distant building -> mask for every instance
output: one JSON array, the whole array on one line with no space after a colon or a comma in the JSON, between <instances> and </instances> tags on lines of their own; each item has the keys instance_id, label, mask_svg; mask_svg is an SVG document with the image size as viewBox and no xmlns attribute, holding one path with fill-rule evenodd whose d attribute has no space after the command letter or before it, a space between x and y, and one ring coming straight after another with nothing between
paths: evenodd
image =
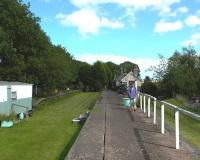
<instances>
[{"instance_id":1,"label":"distant building","mask_svg":"<svg viewBox=\"0 0 200 160\"><path fill-rule=\"evenodd\" d=\"M136 67L132 69L129 73L125 73L121 72L121 74L115 78L115 83L116 87L119 87L123 85L126 89L128 87L129 83L135 82L135 85L137 89L140 88L143 82L142 79L139 78L139 74L140 70L138 66L136 64Z\"/></svg>"},{"instance_id":2,"label":"distant building","mask_svg":"<svg viewBox=\"0 0 200 160\"><path fill-rule=\"evenodd\" d=\"M21 112L25 112L31 110L32 110L32 87L33 85L31 84L19 82L12 82L4 81L0 81L0 114L4 114L8 115L13 112L17 114Z\"/></svg>"}]
</instances>

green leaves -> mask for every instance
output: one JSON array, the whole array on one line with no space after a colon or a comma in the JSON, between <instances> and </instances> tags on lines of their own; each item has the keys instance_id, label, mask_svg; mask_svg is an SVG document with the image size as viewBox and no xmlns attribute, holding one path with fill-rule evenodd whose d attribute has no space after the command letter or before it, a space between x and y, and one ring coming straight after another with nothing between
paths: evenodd
<instances>
[{"instance_id":1,"label":"green leaves","mask_svg":"<svg viewBox=\"0 0 200 160\"><path fill-rule=\"evenodd\" d=\"M75 74L77 74L75 63L71 56L66 49L60 46L55 46L51 43L49 38L40 27L39 22L39 18L34 16L29 9L29 4L28 6L17 0L1 0L0 5L0 58L2 59L2 63L0 65L0 70L1 80L18 81L30 82L36 85L41 89L44 90L50 94L54 92L55 89L59 89L64 90L69 83L73 82L76 78Z\"/></svg>"},{"instance_id":2,"label":"green leaves","mask_svg":"<svg viewBox=\"0 0 200 160\"><path fill-rule=\"evenodd\" d=\"M199 62L200 57L198 55L196 51L193 47L189 46L188 48L183 48L182 52L175 51L172 57L169 58L164 68L160 67L159 69L159 66L163 66L161 62L155 71L157 71L161 68L161 73L165 73L161 75L160 87L162 88L166 95L170 96L174 96L175 94L179 94L184 95L190 97L192 97L199 94L199 90L200 88L199 84L200 80L200 60Z\"/></svg>"},{"instance_id":3,"label":"green leaves","mask_svg":"<svg viewBox=\"0 0 200 160\"><path fill-rule=\"evenodd\" d=\"M0 58L2 61L0 64L0 80L19 81L28 82L37 85L37 88L40 95L50 95L58 91L62 91L69 87L80 88L86 91L89 90L100 90L104 87L111 87L115 75L120 74L120 67L112 62L105 63L98 61L92 65L75 60L67 50L60 45L56 46L52 44L49 38L39 25L40 19L37 17L29 10L30 4L24 5L22 0L0 0ZM121 65L128 72L136 65L130 62L126 62Z\"/></svg>"}]
</instances>

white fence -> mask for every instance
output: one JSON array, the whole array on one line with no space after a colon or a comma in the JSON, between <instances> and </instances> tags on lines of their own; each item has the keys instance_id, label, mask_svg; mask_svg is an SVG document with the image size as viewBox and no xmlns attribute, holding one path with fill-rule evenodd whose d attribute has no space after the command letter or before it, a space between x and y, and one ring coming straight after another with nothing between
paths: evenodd
<instances>
[{"instance_id":1,"label":"white fence","mask_svg":"<svg viewBox=\"0 0 200 160\"><path fill-rule=\"evenodd\" d=\"M156 124L156 99L157 101L156 97L154 97L150 95L139 92L138 93L138 97L140 100L140 109L143 110L144 113L146 113L146 98L148 99L147 108L147 117L150 118L151 114L151 101L153 101L153 123Z\"/></svg>"},{"instance_id":2,"label":"white fence","mask_svg":"<svg viewBox=\"0 0 200 160\"><path fill-rule=\"evenodd\" d=\"M171 104L164 101L161 101L161 133L164 134L164 128L165 130L164 121L165 121L164 116L164 111L165 107L167 107L171 108L175 110L174 115L175 119L174 123L175 121L175 131L176 145L176 149L179 149L180 148L179 141L179 136L180 138L179 133L179 112L188 116L192 117L192 118L200 121L200 115L196 114L180 108L176 106Z\"/></svg>"},{"instance_id":3,"label":"white fence","mask_svg":"<svg viewBox=\"0 0 200 160\"><path fill-rule=\"evenodd\" d=\"M161 101L161 124L160 122L161 128L161 133L164 134L165 126L165 120L164 115L165 117L164 111L165 113L165 107L168 107L174 109L175 125L175 131L176 145L176 149L178 149L180 148L179 137L180 137L179 132L179 112L188 116L192 117L192 118L197 120L200 121L200 115L193 113L178 107L172 104L168 103L164 101ZM144 93L138 92L138 97L140 100L140 107L143 112L146 113L146 96L148 99L148 104L147 117L150 117L151 114L150 113L151 107L150 109L151 101L152 99L154 103L153 118L153 123L156 124L156 98L150 95Z\"/></svg>"}]
</instances>

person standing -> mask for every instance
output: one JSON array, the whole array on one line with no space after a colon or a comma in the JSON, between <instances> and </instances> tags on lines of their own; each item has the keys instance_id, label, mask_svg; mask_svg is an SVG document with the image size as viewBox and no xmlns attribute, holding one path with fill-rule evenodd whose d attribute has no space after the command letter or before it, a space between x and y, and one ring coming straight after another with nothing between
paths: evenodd
<instances>
[{"instance_id":1,"label":"person standing","mask_svg":"<svg viewBox=\"0 0 200 160\"><path fill-rule=\"evenodd\" d=\"M130 107L135 110L136 110L136 99L137 91L135 86L135 82L131 82L133 83L129 83L128 92L128 96L130 99Z\"/></svg>"}]
</instances>

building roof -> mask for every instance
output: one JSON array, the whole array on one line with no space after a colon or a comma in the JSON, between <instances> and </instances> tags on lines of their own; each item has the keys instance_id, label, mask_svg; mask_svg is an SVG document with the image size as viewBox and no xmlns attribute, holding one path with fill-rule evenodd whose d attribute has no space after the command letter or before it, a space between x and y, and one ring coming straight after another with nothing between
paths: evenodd
<instances>
[{"instance_id":1,"label":"building roof","mask_svg":"<svg viewBox=\"0 0 200 160\"><path fill-rule=\"evenodd\" d=\"M21 82L19 82L13 81L15 82L7 81L0 81L0 86L11 85L33 85L33 84Z\"/></svg>"},{"instance_id":2,"label":"building roof","mask_svg":"<svg viewBox=\"0 0 200 160\"><path fill-rule=\"evenodd\" d=\"M133 76L135 80L138 80L142 82L144 81L139 77L136 77L131 70L129 73L124 73L118 76L115 80L118 81L122 81L122 79L124 79L127 75L132 74L133 74Z\"/></svg>"}]
</instances>

